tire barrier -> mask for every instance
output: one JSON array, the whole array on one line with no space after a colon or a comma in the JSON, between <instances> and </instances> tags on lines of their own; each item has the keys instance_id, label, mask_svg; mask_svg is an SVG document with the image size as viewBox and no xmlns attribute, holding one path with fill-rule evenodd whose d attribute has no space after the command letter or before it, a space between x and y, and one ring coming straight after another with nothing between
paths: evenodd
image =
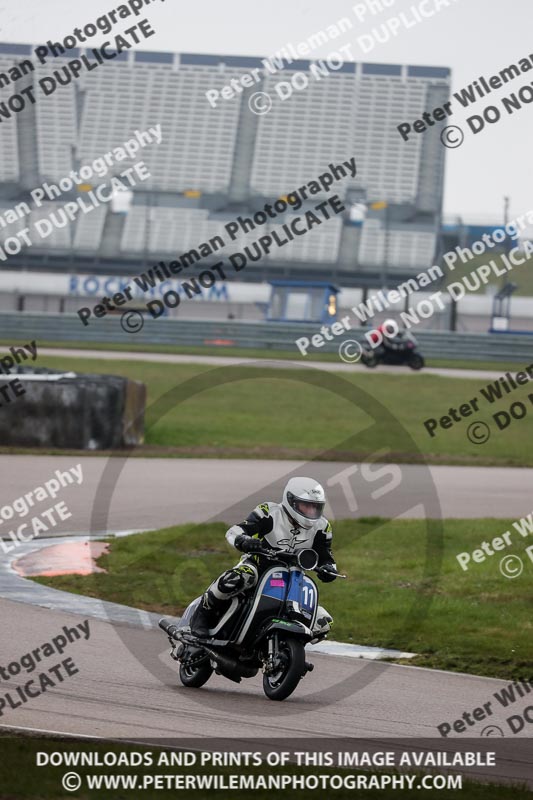
<instances>
[{"instance_id":1,"label":"tire barrier","mask_svg":"<svg viewBox=\"0 0 533 800\"><path fill-rule=\"evenodd\" d=\"M16 379L25 390L12 401L0 406L0 446L44 447L65 449L106 450L132 447L142 443L144 438L144 413L146 402L146 387L143 383L112 375L65 373L55 370L24 368L20 367L0 379L0 386Z\"/></svg>"}]
</instances>

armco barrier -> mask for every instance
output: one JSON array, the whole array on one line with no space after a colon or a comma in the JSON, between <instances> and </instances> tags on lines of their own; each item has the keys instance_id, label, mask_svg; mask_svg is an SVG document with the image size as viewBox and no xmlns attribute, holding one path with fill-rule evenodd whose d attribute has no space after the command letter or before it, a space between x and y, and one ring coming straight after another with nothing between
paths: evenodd
<instances>
[{"instance_id":1,"label":"armco barrier","mask_svg":"<svg viewBox=\"0 0 533 800\"><path fill-rule=\"evenodd\" d=\"M146 388L143 383L112 375L98 375L71 373L59 373L53 370L19 368L10 374L22 384L25 393L6 403L2 403L0 418L0 444L10 446L66 448L95 450L114 449L137 445L143 443ZM9 375L1 375L0 380L3 387L10 379Z\"/></svg>"},{"instance_id":2,"label":"armco barrier","mask_svg":"<svg viewBox=\"0 0 533 800\"><path fill-rule=\"evenodd\" d=\"M121 326L119 316L109 316L94 320L87 328L82 325L77 315L65 314L3 313L0 317L0 339L9 343L28 342L34 339L38 342L114 343L127 351L130 344L161 344L181 346L219 346L221 354L227 346L291 351L298 360L302 357L294 342L297 338L305 336L310 338L320 330L319 325L304 323L261 323L251 322L160 319L145 318L144 327L137 333L126 333ZM485 360L533 363L533 336L505 334L479 334L414 330L425 357L455 360ZM309 347L308 358L323 352L335 352L343 339L364 340L364 328L355 328L318 348Z\"/></svg>"}]
</instances>

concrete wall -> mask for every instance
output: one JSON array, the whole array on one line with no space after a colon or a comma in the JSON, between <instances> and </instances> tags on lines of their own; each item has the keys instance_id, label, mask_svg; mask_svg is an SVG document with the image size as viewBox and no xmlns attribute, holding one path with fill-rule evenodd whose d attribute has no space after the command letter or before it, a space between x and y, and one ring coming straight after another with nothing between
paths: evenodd
<instances>
[{"instance_id":1,"label":"concrete wall","mask_svg":"<svg viewBox=\"0 0 533 800\"><path fill-rule=\"evenodd\" d=\"M56 371L20 368L10 374L19 379L26 392L18 397L10 395L8 403L4 397L0 404L0 444L17 446L103 450L135 446L143 442L146 388L143 383L112 375L91 375L77 374L73 377L53 378L61 374ZM2 376L0 386L6 387L8 376Z\"/></svg>"}]
</instances>

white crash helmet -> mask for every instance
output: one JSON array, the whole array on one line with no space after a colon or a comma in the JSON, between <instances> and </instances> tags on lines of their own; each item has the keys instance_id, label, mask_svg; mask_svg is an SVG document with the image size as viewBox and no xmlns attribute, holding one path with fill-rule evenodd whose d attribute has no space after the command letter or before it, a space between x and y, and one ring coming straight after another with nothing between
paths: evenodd
<instances>
[{"instance_id":1,"label":"white crash helmet","mask_svg":"<svg viewBox=\"0 0 533 800\"><path fill-rule=\"evenodd\" d=\"M326 500L323 487L314 479L305 477L293 477L288 482L284 490L282 502L283 507L287 514L297 522L299 526L308 530L322 515Z\"/></svg>"},{"instance_id":2,"label":"white crash helmet","mask_svg":"<svg viewBox=\"0 0 533 800\"><path fill-rule=\"evenodd\" d=\"M381 324L381 328L383 328L391 335L398 330L398 324L392 319L391 318L384 320Z\"/></svg>"}]
</instances>

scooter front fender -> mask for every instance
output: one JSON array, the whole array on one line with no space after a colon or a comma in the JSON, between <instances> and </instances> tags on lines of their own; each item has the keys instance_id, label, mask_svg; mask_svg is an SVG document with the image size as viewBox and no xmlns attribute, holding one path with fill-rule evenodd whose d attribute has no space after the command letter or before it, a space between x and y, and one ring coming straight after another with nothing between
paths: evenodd
<instances>
[{"instance_id":1,"label":"scooter front fender","mask_svg":"<svg viewBox=\"0 0 533 800\"><path fill-rule=\"evenodd\" d=\"M314 635L310 628L301 622L295 621L273 620L261 633L257 638L256 643L266 638L274 631L278 631L287 634L304 638L308 640L312 639Z\"/></svg>"}]
</instances>

